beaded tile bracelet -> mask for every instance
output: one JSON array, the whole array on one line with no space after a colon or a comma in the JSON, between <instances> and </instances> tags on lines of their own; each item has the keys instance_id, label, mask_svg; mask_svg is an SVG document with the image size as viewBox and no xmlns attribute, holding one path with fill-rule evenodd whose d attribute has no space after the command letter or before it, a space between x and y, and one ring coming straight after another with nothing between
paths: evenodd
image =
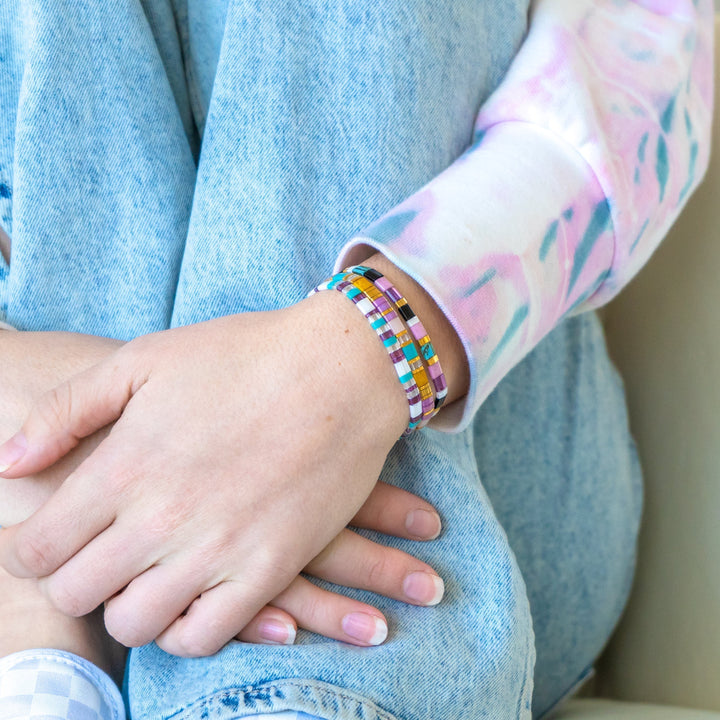
<instances>
[{"instance_id":1,"label":"beaded tile bracelet","mask_svg":"<svg viewBox=\"0 0 720 720\"><path fill-rule=\"evenodd\" d=\"M343 272L334 275L311 291L309 295L326 290L337 290L347 296L361 311L377 334L389 354L408 401L410 416L410 420L403 436L409 435L419 425L422 418L422 401L419 390L406 357L389 325L377 310L368 296L347 278L352 274Z\"/></svg>"},{"instance_id":2,"label":"beaded tile bracelet","mask_svg":"<svg viewBox=\"0 0 720 720\"><path fill-rule=\"evenodd\" d=\"M402 319L407 325L420 348L420 352L426 363L429 374L432 380L435 393L434 410L433 415L437 412L444 402L447 396L448 390L447 382L441 367L439 359L435 351L427 331L406 300L389 281L386 277L374 269L363 266L356 266L346 270L361 275L370 281L388 298L392 301Z\"/></svg>"},{"instance_id":3,"label":"beaded tile bracelet","mask_svg":"<svg viewBox=\"0 0 720 720\"><path fill-rule=\"evenodd\" d=\"M435 399L430 379L413 340L403 322L397 314L392 304L385 295L370 279L355 273L353 268L346 271L351 282L369 297L375 308L387 322L395 335L408 363L419 390L422 403L422 416L421 425L425 425L433 416L435 408Z\"/></svg>"}]
</instances>

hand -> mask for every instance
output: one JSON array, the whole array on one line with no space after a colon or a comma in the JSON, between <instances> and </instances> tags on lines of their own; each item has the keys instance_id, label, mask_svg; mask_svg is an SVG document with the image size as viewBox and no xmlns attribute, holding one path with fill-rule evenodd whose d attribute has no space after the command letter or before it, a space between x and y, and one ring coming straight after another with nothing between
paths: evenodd
<instances>
[{"instance_id":1,"label":"hand","mask_svg":"<svg viewBox=\"0 0 720 720\"><path fill-rule=\"evenodd\" d=\"M0 388L0 433L9 434L46 390L108 356L123 344L117 341L78 334L45 332L41 333L12 333L1 336L0 355L6 381ZM409 555L368 542L348 531L344 530L305 570L306 574L322 577L332 583L358 587L417 604L435 604L442 592L442 581L432 570ZM377 609L322 590L300 577L272 605L264 607L236 637L247 642L293 642L298 621L302 627L333 638L362 644L362 640L348 635L343 628L343 619L350 613L361 613L368 618L384 619ZM430 505L405 491L379 483L352 522L355 526L410 539L425 540L434 538L441 531L439 518ZM82 441L72 452L42 472L10 481L0 480L0 496L3 500L0 521L5 526L21 522L45 502L65 479L97 446L110 429L106 428ZM140 641L126 636L125 624L118 618L116 634L128 644ZM369 627L372 632L364 640L370 640L376 629Z\"/></svg>"},{"instance_id":2,"label":"hand","mask_svg":"<svg viewBox=\"0 0 720 720\"><path fill-rule=\"evenodd\" d=\"M41 397L59 383L96 364L121 346L122 342L110 339L66 332L18 332L2 331L0 335L0 364L4 378L0 386L0 437L9 435L16 429ZM100 442L108 432L104 430L88 438L59 462L42 472L11 481L0 478L0 526L15 524L25 519L50 497L56 488Z\"/></svg>"},{"instance_id":3,"label":"hand","mask_svg":"<svg viewBox=\"0 0 720 720\"><path fill-rule=\"evenodd\" d=\"M322 635L358 645L371 645L385 634L387 625L384 617L376 608L341 595L323 590L302 577L297 577L288 588L266 606L237 637L248 642L263 642L292 643L295 635L294 618L299 626ZM305 573L339 585L364 589L414 605L436 605L444 592L443 580L428 565L405 553L372 542L346 529L305 568ZM432 540L440 533L440 519L428 503L405 491L384 483L378 483L368 499L351 523L355 526L413 540ZM287 612L281 616L279 608Z\"/></svg>"},{"instance_id":4,"label":"hand","mask_svg":"<svg viewBox=\"0 0 720 720\"><path fill-rule=\"evenodd\" d=\"M20 477L51 465L86 437L119 418L109 435L31 519L3 532L0 541L2 564L17 577L40 576L57 608L78 616L109 599L105 615L111 628L114 618L122 618L126 634L145 639L157 637L164 648L182 655L204 655L216 651L250 622L263 605L286 589L301 569L341 531L370 494L388 451L406 423L407 407L387 357L361 315L341 296L326 292L286 310L235 316L142 338L127 344L98 365L48 394L31 414L21 434L3 448L5 460L15 461L5 477Z\"/></svg>"}]
</instances>

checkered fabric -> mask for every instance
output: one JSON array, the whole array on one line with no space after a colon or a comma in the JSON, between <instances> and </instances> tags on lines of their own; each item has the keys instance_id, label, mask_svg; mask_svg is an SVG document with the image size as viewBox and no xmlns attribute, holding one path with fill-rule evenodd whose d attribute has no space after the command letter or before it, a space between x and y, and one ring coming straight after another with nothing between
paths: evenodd
<instances>
[{"instance_id":1,"label":"checkered fabric","mask_svg":"<svg viewBox=\"0 0 720 720\"><path fill-rule=\"evenodd\" d=\"M0 720L125 720L124 705L118 688L106 674L88 661L67 652L43 649L24 651L0 659Z\"/></svg>"}]
</instances>

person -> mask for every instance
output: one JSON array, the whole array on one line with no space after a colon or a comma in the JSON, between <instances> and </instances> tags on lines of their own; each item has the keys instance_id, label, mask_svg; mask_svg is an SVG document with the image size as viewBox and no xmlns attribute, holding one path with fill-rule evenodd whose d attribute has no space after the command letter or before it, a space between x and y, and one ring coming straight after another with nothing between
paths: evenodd
<instances>
[{"instance_id":1,"label":"person","mask_svg":"<svg viewBox=\"0 0 720 720\"><path fill-rule=\"evenodd\" d=\"M0 532L0 563L13 577L36 577L57 608L78 616L106 601L105 624L115 637L133 646L127 671L132 717L241 717L290 711L323 718L460 716L527 717L545 713L584 675L609 634L628 591L639 511L639 470L627 427L621 386L607 356L595 313L647 260L707 165L713 8L707 0L538 0L527 34L527 3L361 4L167 3L160 1L82 7L72 3L5 5L1 216L13 249L1 279L6 322L22 331L2 334L18 389L33 408L21 431L0 448L4 498L16 480L51 469L74 447L85 456L36 513ZM422 549L428 575L437 567L448 589L443 603L427 609L373 597L365 645L383 640L386 615L393 635L367 650L298 633L297 644L269 648L231 642L265 605L308 585L296 576L338 536L368 498L378 476L428 499L443 514L444 534ZM449 398L428 427L396 443L408 420L407 394L362 313L333 289L302 298L332 270L362 262L383 274L423 319L448 379ZM35 383L49 350L65 367L49 385L71 378L39 399ZM28 669L23 655L6 658L1 689ZM301 627L318 630L300 600L293 614ZM407 539L387 540L392 547L420 553ZM362 589L345 593L351 603L371 600ZM35 336L31 331L74 331L79 336ZM130 340L120 347L92 335Z\"/></svg>"}]
</instances>

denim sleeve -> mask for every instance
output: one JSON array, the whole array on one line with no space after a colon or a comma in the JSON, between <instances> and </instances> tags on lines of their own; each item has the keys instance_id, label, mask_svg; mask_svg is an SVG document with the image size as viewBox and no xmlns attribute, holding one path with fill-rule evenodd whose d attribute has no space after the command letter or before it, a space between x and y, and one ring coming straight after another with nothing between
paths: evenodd
<instances>
[{"instance_id":1,"label":"denim sleeve","mask_svg":"<svg viewBox=\"0 0 720 720\"><path fill-rule=\"evenodd\" d=\"M713 38L713 0L535 0L528 36L501 85L479 110L470 147L448 169L349 241L338 259L337 268L362 258L368 247L376 249L419 282L433 296L462 339L472 369L469 395L439 414L434 427L452 431L462 429L501 379L564 317L602 305L616 295L650 257L708 167L712 108Z\"/></svg>"}]
</instances>

